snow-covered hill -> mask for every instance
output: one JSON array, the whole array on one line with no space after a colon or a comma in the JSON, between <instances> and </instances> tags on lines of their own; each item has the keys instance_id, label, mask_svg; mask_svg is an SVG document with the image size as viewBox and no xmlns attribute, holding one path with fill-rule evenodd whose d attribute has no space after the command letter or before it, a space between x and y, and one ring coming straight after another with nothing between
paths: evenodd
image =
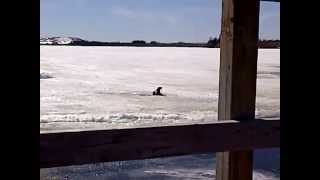
<instances>
[{"instance_id":1,"label":"snow-covered hill","mask_svg":"<svg viewBox=\"0 0 320 180\"><path fill-rule=\"evenodd\" d=\"M83 41L85 40L75 37L53 37L41 38L40 36L40 44L58 44L62 45L65 44L69 44L76 41Z\"/></svg>"}]
</instances>

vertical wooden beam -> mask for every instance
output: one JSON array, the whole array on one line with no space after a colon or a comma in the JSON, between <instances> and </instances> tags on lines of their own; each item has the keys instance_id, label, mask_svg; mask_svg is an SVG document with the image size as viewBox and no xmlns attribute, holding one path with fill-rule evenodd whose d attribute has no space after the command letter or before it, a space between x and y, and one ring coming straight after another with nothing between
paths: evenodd
<instances>
[{"instance_id":1,"label":"vertical wooden beam","mask_svg":"<svg viewBox=\"0 0 320 180\"><path fill-rule=\"evenodd\" d=\"M220 47L220 66L219 95L218 119L223 120L232 119L241 121L245 121L250 119L254 119L255 115L256 82L257 70L257 64L259 21L259 0L223 0L222 5L222 21ZM217 176L217 180L252 180L253 164L253 153L252 149L247 151L225 152L217 152L217 166L216 170Z\"/></svg>"}]
</instances>

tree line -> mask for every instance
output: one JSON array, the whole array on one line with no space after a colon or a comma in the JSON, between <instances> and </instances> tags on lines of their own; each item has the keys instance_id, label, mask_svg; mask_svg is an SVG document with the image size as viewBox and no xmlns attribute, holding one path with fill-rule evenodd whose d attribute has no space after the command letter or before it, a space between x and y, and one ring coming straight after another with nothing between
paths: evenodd
<instances>
[{"instance_id":1,"label":"tree line","mask_svg":"<svg viewBox=\"0 0 320 180\"><path fill-rule=\"evenodd\" d=\"M210 37L208 41L205 43L194 43L180 42L164 43L156 41L147 42L143 40L135 40L131 42L109 42L91 41L81 40L73 41L69 44L66 45L73 46L124 46L145 47L193 47L214 48L219 48L220 46L220 38L214 38ZM280 40L259 40L258 47L261 48L280 48ZM58 44L54 44L52 45L56 45Z\"/></svg>"}]
</instances>

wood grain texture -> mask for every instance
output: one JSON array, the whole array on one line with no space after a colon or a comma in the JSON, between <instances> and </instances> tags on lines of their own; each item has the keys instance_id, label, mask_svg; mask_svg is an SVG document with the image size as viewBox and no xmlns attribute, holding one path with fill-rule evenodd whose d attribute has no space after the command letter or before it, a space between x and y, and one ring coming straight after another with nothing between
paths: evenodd
<instances>
[{"instance_id":1,"label":"wood grain texture","mask_svg":"<svg viewBox=\"0 0 320 180\"><path fill-rule=\"evenodd\" d=\"M218 116L219 120L235 119L244 122L255 118L256 79L257 75L258 33L259 35L259 0L247 0L243 1L239 0L223 0L222 5L222 21L221 30L220 53L219 95ZM253 164L253 153L251 149L246 151L234 151L217 153L217 164L216 168L217 180L252 180Z\"/></svg>"},{"instance_id":2,"label":"wood grain texture","mask_svg":"<svg viewBox=\"0 0 320 180\"><path fill-rule=\"evenodd\" d=\"M212 124L173 126L130 129L104 130L90 131L72 132L50 133L40 134L40 168L44 168L92 163L126 160L131 160L191 154L232 150L243 150L255 148L279 147L280 143L279 139L280 133L280 120L254 120L249 122L226 121Z\"/></svg>"}]
</instances>

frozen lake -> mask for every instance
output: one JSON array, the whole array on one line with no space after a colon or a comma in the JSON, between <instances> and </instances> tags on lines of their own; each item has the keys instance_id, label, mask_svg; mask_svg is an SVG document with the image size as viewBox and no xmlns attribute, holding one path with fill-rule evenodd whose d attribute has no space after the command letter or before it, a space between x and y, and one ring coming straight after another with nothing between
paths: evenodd
<instances>
[{"instance_id":1,"label":"frozen lake","mask_svg":"<svg viewBox=\"0 0 320 180\"><path fill-rule=\"evenodd\" d=\"M161 126L179 124L191 124L211 122L217 120L217 108L219 76L219 49L197 48L157 48L125 47L77 47L55 46L41 46L40 67L40 125L41 131L50 130L85 129L99 129L124 128L150 126ZM280 117L280 49L259 49L257 91L257 104L256 113L257 117ZM157 86L162 86L165 97L151 96L152 92Z\"/></svg>"},{"instance_id":2,"label":"frozen lake","mask_svg":"<svg viewBox=\"0 0 320 180\"><path fill-rule=\"evenodd\" d=\"M213 122L217 119L217 108L219 76L219 49L197 48L152 48L130 47L77 47L55 46L40 46L41 50L40 63L40 131L61 130L127 128L149 126L162 126L180 124L193 124ZM135 161L127 161L46 169L40 169L40 179L73 179L77 180L94 179L113 179L117 180L136 179L174 180L191 179L215 179L215 153ZM258 61L257 98L256 117L280 117L280 49L260 49ZM278 149L256 150L255 156L253 180L259 180L280 179L280 154ZM162 86L165 97L152 96L152 92L157 86Z\"/></svg>"}]
</instances>

